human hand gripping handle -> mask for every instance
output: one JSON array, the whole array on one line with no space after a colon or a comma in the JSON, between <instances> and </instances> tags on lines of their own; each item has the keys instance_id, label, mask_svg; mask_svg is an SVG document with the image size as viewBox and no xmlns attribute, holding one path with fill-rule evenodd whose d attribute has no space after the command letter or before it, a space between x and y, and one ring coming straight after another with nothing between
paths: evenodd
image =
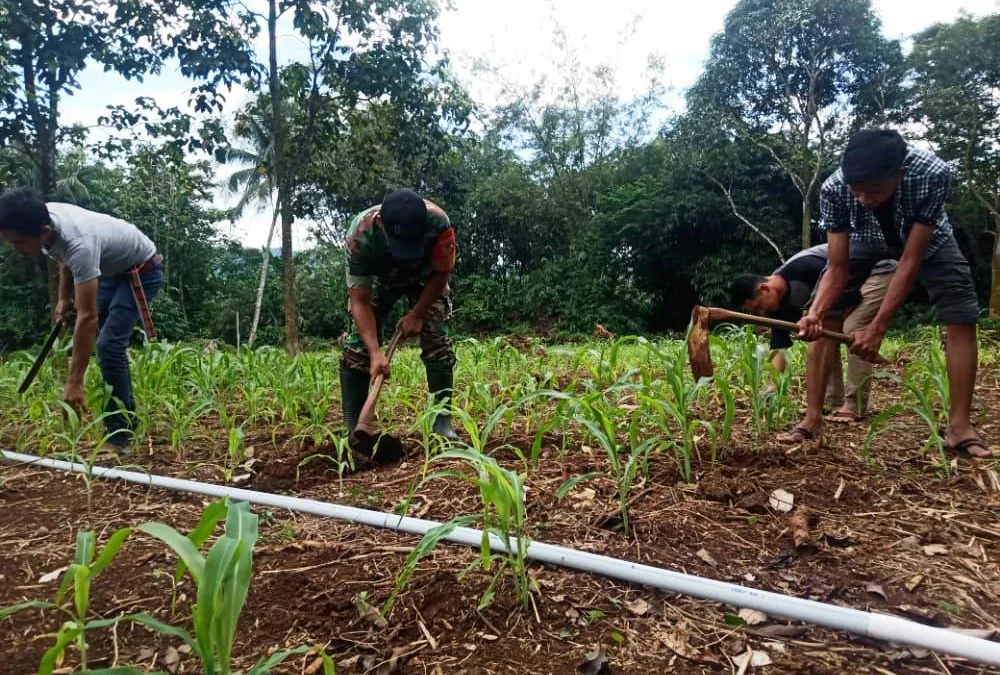
<instances>
[{"instance_id":1,"label":"human hand gripping handle","mask_svg":"<svg viewBox=\"0 0 1000 675\"><path fill-rule=\"evenodd\" d=\"M373 387L362 409L358 419L358 427L364 429L369 428L374 412L375 406L389 370L389 365L396 349L403 336L398 329L392 338L384 355L380 352L372 358ZM375 359L380 355L385 361L385 372L375 373Z\"/></svg>"}]
</instances>

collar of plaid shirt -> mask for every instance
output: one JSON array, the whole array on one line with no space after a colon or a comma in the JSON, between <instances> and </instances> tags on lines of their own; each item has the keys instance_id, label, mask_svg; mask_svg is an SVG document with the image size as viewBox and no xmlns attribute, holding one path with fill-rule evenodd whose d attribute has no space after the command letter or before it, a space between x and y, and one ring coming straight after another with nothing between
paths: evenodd
<instances>
[{"instance_id":1,"label":"collar of plaid shirt","mask_svg":"<svg viewBox=\"0 0 1000 675\"><path fill-rule=\"evenodd\" d=\"M928 247L925 257L930 257L952 237L952 227L944 208L953 174L951 167L931 153L911 147L904 162L907 173L894 195L894 221L904 245L913 223L921 222L935 227L934 237ZM821 191L821 229L832 232L849 231L852 240L865 242L881 251L890 250L874 212L864 206L853 196L839 169L826 181Z\"/></svg>"}]
</instances>

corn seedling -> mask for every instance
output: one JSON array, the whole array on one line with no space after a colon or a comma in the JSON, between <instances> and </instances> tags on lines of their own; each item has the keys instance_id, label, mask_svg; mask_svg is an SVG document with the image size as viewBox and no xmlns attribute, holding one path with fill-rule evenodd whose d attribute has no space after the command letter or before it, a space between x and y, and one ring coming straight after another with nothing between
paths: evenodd
<instances>
[{"instance_id":1,"label":"corn seedling","mask_svg":"<svg viewBox=\"0 0 1000 675\"><path fill-rule=\"evenodd\" d=\"M86 636L88 631L109 627L115 624L119 619L88 620L92 583L112 562L122 545L132 532L131 528L124 528L113 533L99 555L96 554L96 537L93 531L82 531L77 533L74 561L63 574L54 602L30 601L0 610L0 620L19 612L30 609L52 609L60 611L67 617L55 637L55 644L45 652L39 665L38 674L50 675L62 664L67 648L75 646L85 671L88 663L88 645ZM72 602L67 606L65 599L72 588Z\"/></svg>"},{"instance_id":2,"label":"corn seedling","mask_svg":"<svg viewBox=\"0 0 1000 675\"><path fill-rule=\"evenodd\" d=\"M394 588L382 609L383 616L388 616L396 600L408 582L420 560L432 551L441 540L459 527L479 524L483 530L480 555L473 566L493 575L491 580L479 603L480 610L489 605L495 597L497 583L508 569L514 582L516 594L525 611L531 607L534 583L527 572L527 550L530 540L527 534L524 479L522 475L499 465L496 460L470 447L447 450L435 458L435 462L457 461L470 471L459 469L447 469L430 474L420 482L420 487L434 480L455 479L465 482L478 488L482 509L480 513L461 516L430 530L410 554L397 578Z\"/></svg>"}]
</instances>

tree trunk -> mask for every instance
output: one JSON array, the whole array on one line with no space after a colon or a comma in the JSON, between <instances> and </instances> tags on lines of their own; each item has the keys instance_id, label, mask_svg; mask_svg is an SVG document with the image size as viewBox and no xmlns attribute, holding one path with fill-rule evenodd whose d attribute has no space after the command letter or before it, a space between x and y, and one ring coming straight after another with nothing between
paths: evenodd
<instances>
[{"instance_id":1,"label":"tree trunk","mask_svg":"<svg viewBox=\"0 0 1000 675\"><path fill-rule=\"evenodd\" d=\"M812 207L810 197L804 197L802 203L802 250L808 249L811 245L811 227Z\"/></svg>"},{"instance_id":2,"label":"tree trunk","mask_svg":"<svg viewBox=\"0 0 1000 675\"><path fill-rule=\"evenodd\" d=\"M271 98L272 124L272 134L274 145L272 179L277 189L277 199L282 225L282 279L285 322L285 348L291 355L299 352L298 318L292 245L292 230L293 218L289 193L293 186L293 178L286 174L287 151L284 120L282 112L282 95L277 64L276 27L278 15L277 0L269 0L268 28L269 50L269 86Z\"/></svg>"},{"instance_id":3,"label":"tree trunk","mask_svg":"<svg viewBox=\"0 0 1000 675\"><path fill-rule=\"evenodd\" d=\"M282 277L285 323L285 347L289 354L294 355L298 353L300 348L299 338L297 302L292 244L292 228L293 216L282 203L281 209L282 229Z\"/></svg>"},{"instance_id":4,"label":"tree trunk","mask_svg":"<svg viewBox=\"0 0 1000 675\"><path fill-rule=\"evenodd\" d=\"M261 312L263 297L266 286L266 282L271 256L271 246L279 212L279 208L278 203L275 203L272 219L265 247L264 246L260 280L255 301L254 313L247 345L249 349L253 348L258 327Z\"/></svg>"},{"instance_id":5,"label":"tree trunk","mask_svg":"<svg viewBox=\"0 0 1000 675\"><path fill-rule=\"evenodd\" d=\"M992 277L990 303L990 317L996 319L1000 319L1000 216L995 217L996 231L994 238L994 244L992 258Z\"/></svg>"}]
</instances>

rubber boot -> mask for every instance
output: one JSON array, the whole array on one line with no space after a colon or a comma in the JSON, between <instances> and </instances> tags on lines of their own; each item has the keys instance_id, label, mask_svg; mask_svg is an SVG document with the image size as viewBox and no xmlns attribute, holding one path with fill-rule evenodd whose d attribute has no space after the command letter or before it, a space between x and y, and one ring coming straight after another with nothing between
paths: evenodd
<instances>
[{"instance_id":1,"label":"rubber boot","mask_svg":"<svg viewBox=\"0 0 1000 675\"><path fill-rule=\"evenodd\" d=\"M349 434L353 432L358 423L358 419L368 395L370 377L367 372L342 366L340 368L340 379L342 399L342 410L344 423Z\"/></svg>"},{"instance_id":2,"label":"rubber boot","mask_svg":"<svg viewBox=\"0 0 1000 675\"><path fill-rule=\"evenodd\" d=\"M433 432L449 440L458 440L458 436L452 425L450 410L450 404L453 387L453 369L449 366L439 366L432 368L426 368L428 387L433 397L435 404L443 403L447 404L446 412L439 413L435 420L433 427Z\"/></svg>"}]
</instances>

